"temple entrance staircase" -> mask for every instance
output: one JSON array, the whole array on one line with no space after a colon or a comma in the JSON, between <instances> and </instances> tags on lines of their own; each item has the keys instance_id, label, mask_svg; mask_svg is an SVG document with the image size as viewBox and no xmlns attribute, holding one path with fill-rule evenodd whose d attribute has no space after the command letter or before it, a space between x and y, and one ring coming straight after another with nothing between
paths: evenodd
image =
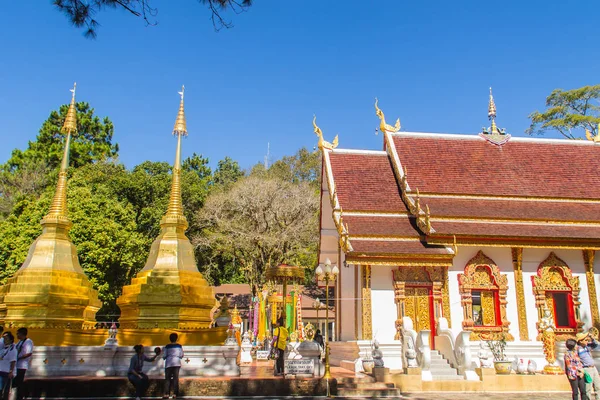
<instances>
[{"instance_id":1,"label":"temple entrance staircase","mask_svg":"<svg viewBox=\"0 0 600 400\"><path fill-rule=\"evenodd\" d=\"M448 361L441 355L439 351L431 350L431 362L430 369L432 376L433 380L462 380L465 378L461 375L459 375L457 369L453 368Z\"/></svg>"}]
</instances>

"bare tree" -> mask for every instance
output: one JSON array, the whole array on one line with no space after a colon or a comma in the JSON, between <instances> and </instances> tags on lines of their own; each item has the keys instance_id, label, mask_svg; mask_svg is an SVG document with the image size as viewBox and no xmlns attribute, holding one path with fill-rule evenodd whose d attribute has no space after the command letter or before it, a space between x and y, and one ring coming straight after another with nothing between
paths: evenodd
<instances>
[{"instance_id":1,"label":"bare tree","mask_svg":"<svg viewBox=\"0 0 600 400\"><path fill-rule=\"evenodd\" d=\"M107 9L118 9L126 11L132 15L143 19L147 25L156 25L157 8L152 7L151 0L54 0L54 5L63 13L67 16L72 24L79 28L85 28L85 36L89 38L95 38L97 34L97 29L100 25L98 21L95 17L96 14ZM252 0L196 0L200 3L206 5L211 12L211 20L216 31L224 27L229 29L233 26L231 22L226 20L223 16L224 11L230 10L237 14L246 11L252 4Z\"/></svg>"},{"instance_id":2,"label":"bare tree","mask_svg":"<svg viewBox=\"0 0 600 400\"><path fill-rule=\"evenodd\" d=\"M241 266L248 282L254 286L264 282L266 268L283 263L301 265L311 258L316 249L318 237L318 197L314 190L306 183L295 184L278 179L262 179L258 177L250 176L239 181L228 191L216 191L209 196L203 208L197 214L196 223L201 233L191 239L202 253L226 253L233 256Z\"/></svg>"}]
</instances>

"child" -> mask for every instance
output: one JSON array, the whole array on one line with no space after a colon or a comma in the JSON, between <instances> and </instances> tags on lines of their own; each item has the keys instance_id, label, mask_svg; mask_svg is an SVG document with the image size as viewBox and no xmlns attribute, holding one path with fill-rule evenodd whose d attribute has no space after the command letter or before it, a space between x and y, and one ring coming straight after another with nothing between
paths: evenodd
<instances>
[{"instance_id":1,"label":"child","mask_svg":"<svg viewBox=\"0 0 600 400\"><path fill-rule=\"evenodd\" d=\"M165 386L163 398L170 398L171 386L173 389L174 399L179 395L179 383L178 381L181 364L181 359L185 356L181 345L177 343L178 336L176 333L172 333L169 337L171 343L164 347L163 358L165 361Z\"/></svg>"}]
</instances>

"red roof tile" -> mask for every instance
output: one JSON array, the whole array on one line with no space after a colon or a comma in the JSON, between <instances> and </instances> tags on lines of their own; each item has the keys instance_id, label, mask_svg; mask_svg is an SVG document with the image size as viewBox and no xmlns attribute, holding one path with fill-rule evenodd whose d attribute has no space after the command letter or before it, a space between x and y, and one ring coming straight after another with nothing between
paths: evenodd
<instances>
[{"instance_id":1,"label":"red roof tile","mask_svg":"<svg viewBox=\"0 0 600 400\"><path fill-rule=\"evenodd\" d=\"M585 239L595 239L600 238L600 227L596 226L575 226L564 224L536 224L494 223L476 222L434 221L432 224L436 230L434 236L439 234L456 235L483 236L506 237L540 237L552 239L560 238Z\"/></svg>"},{"instance_id":2,"label":"red roof tile","mask_svg":"<svg viewBox=\"0 0 600 400\"><path fill-rule=\"evenodd\" d=\"M329 154L332 171L339 201L343 210L368 211L407 211L402 201L391 165L386 154L377 155L373 154L352 154L333 151Z\"/></svg>"},{"instance_id":3,"label":"red roof tile","mask_svg":"<svg viewBox=\"0 0 600 400\"><path fill-rule=\"evenodd\" d=\"M473 198L441 198L422 196L421 205L427 204L432 215L436 217L466 217L529 220L581 221L600 221L600 204L596 203L568 202L550 201L493 199Z\"/></svg>"},{"instance_id":4,"label":"red roof tile","mask_svg":"<svg viewBox=\"0 0 600 400\"><path fill-rule=\"evenodd\" d=\"M451 254L446 247L432 245L434 246L427 245L419 241L392 241L358 240L350 238L350 241L353 248L352 254L359 253L370 254L398 254L433 255L444 255Z\"/></svg>"},{"instance_id":5,"label":"red roof tile","mask_svg":"<svg viewBox=\"0 0 600 400\"><path fill-rule=\"evenodd\" d=\"M549 197L582 198L600 198L600 174L593 172L600 170L600 147L582 142L560 141L511 140L502 146L497 146L475 135L471 138L459 138L455 135L424 135L399 133L393 136L394 144L402 165L408 168L408 183L412 189L418 188L422 192Z\"/></svg>"},{"instance_id":6,"label":"red roof tile","mask_svg":"<svg viewBox=\"0 0 600 400\"><path fill-rule=\"evenodd\" d=\"M413 226L414 222L414 218L409 219L408 215L400 216L351 216L343 215L343 222L348 225L350 236L389 236L412 237L418 238L419 234Z\"/></svg>"}]
</instances>

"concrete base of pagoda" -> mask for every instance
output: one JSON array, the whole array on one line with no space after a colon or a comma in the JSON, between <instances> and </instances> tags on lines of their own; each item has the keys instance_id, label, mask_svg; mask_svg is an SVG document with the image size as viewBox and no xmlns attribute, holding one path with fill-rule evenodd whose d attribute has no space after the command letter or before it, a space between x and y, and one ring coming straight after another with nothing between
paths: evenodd
<instances>
[{"instance_id":1,"label":"concrete base of pagoda","mask_svg":"<svg viewBox=\"0 0 600 400\"><path fill-rule=\"evenodd\" d=\"M198 329L210 327L211 321L211 310L217 305L212 289L198 271L192 272L173 270L152 270L140 272L130 285L124 287L122 296L118 298L117 303L121 310L121 316L119 320L121 328L138 329L168 328L183 329Z\"/></svg>"},{"instance_id":2,"label":"concrete base of pagoda","mask_svg":"<svg viewBox=\"0 0 600 400\"><path fill-rule=\"evenodd\" d=\"M15 326L33 328L60 328L87 329L95 326L95 315L101 306L98 295L79 264L76 249L68 237L69 221L65 219L47 217L42 221L43 232L30 247L28 256L22 267L0 289L0 319L6 327Z\"/></svg>"}]
</instances>

